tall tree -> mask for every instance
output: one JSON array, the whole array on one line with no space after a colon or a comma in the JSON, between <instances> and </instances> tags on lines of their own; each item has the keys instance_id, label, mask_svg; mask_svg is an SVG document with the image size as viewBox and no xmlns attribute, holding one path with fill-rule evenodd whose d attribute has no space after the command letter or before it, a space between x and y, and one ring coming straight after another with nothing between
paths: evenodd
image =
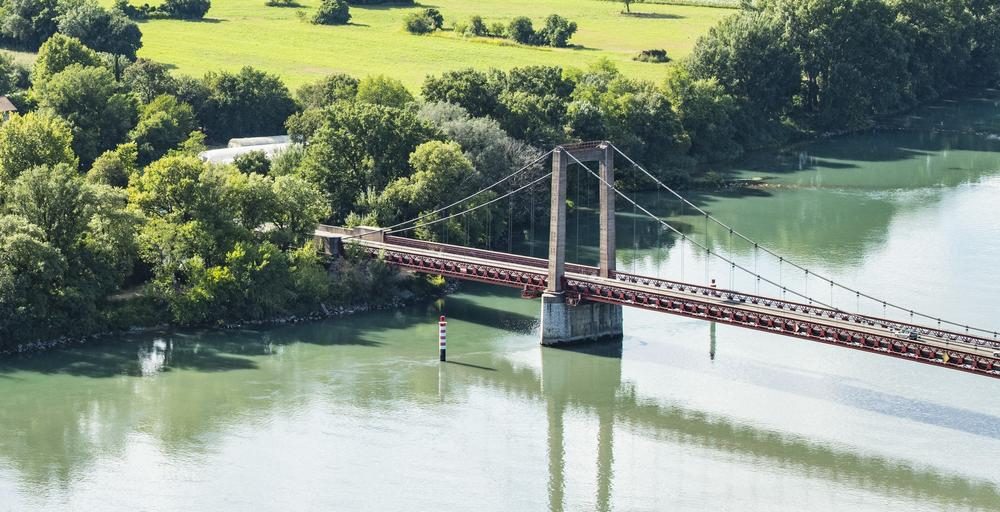
<instances>
[{"instance_id":1,"label":"tall tree","mask_svg":"<svg viewBox=\"0 0 1000 512\"><path fill-rule=\"evenodd\" d=\"M58 18L58 26L61 33L77 38L85 45L93 50L111 55L115 77L120 78L124 62L135 60L137 52L142 45L142 35L136 23L117 10L106 10L94 0L81 0L70 4Z\"/></svg>"},{"instance_id":2,"label":"tall tree","mask_svg":"<svg viewBox=\"0 0 1000 512\"><path fill-rule=\"evenodd\" d=\"M296 106L283 82L277 76L245 66L237 73L220 72L206 74L204 82L210 94L197 114L210 140L217 141L224 141L234 137L271 135L283 133L284 124L288 117L295 112Z\"/></svg>"},{"instance_id":3,"label":"tall tree","mask_svg":"<svg viewBox=\"0 0 1000 512\"><path fill-rule=\"evenodd\" d=\"M85 67L75 64L44 82L36 83L32 93L38 100L40 106L49 109L68 120L73 127L73 149L87 166L102 153L125 141L128 134L136 122L137 108L134 96L120 92L111 72L104 68Z\"/></svg>"},{"instance_id":4,"label":"tall tree","mask_svg":"<svg viewBox=\"0 0 1000 512\"><path fill-rule=\"evenodd\" d=\"M42 44L32 70L32 77L35 82L43 82L48 80L54 75L63 71L74 64L86 67L96 67L101 66L101 60L97 53L83 44L79 39L61 34L56 34Z\"/></svg>"},{"instance_id":5,"label":"tall tree","mask_svg":"<svg viewBox=\"0 0 1000 512\"><path fill-rule=\"evenodd\" d=\"M27 49L35 49L57 32L57 25L56 18L59 12L59 0L5 0L0 7L0 33Z\"/></svg>"},{"instance_id":6,"label":"tall tree","mask_svg":"<svg viewBox=\"0 0 1000 512\"><path fill-rule=\"evenodd\" d=\"M66 121L48 112L30 112L23 115L13 114L6 123L0 124L0 185L8 185L24 172L34 167L46 165L53 166L63 163L74 167L79 163L71 147L73 141L72 128Z\"/></svg>"}]
</instances>

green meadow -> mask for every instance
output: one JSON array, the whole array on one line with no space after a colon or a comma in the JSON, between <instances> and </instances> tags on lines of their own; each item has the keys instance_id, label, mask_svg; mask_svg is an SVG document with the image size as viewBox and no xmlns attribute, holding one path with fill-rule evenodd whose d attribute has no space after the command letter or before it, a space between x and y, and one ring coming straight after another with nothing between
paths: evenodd
<instances>
[{"instance_id":1,"label":"green meadow","mask_svg":"<svg viewBox=\"0 0 1000 512\"><path fill-rule=\"evenodd\" d=\"M699 6L638 3L632 6L633 15L624 15L622 3L597 0L427 0L420 6L352 6L352 24L345 26L313 26L301 18L311 13L320 0L301 0L298 7L268 7L263 0L214 0L205 21L155 20L141 23L144 45L139 56L171 64L177 72L200 76L208 71L239 68L248 64L280 75L291 88L335 72L345 72L359 77L378 73L393 76L416 90L426 75L466 67L510 67L534 65L584 66L605 57L631 76L659 81L663 74L663 64L638 63L631 59L642 49L663 48L674 58L688 54L698 38L732 10ZM571 41L573 48L561 49L520 46L504 40L462 37L450 30L452 24L478 13L487 23L508 21L517 15L531 16L537 28L554 12L578 23L579 29ZM406 13L433 6L443 13L447 30L425 36L411 35L401 28Z\"/></svg>"}]
</instances>

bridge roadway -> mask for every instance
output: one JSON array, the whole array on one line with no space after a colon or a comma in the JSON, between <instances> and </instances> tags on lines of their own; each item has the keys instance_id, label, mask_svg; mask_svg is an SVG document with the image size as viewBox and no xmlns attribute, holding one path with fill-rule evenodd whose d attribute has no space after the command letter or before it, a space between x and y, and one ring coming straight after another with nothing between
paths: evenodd
<instances>
[{"instance_id":1,"label":"bridge roadway","mask_svg":"<svg viewBox=\"0 0 1000 512\"><path fill-rule=\"evenodd\" d=\"M647 309L722 323L906 359L992 377L1000 379L1000 340L842 311L721 289L619 272L608 278L601 278L596 267L567 264L565 280L568 300L603 302ZM395 266L413 271L518 288L528 293L539 294L547 288L547 260L517 255L385 235L383 241L354 239L371 254ZM906 328L919 333L916 340L904 339L894 333ZM342 236L321 227L315 234L321 238Z\"/></svg>"}]
</instances>

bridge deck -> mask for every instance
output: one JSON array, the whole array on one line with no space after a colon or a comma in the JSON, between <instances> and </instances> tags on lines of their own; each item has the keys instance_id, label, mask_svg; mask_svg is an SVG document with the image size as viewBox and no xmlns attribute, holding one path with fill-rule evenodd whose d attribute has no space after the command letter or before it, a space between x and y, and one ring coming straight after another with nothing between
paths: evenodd
<instances>
[{"instance_id":1,"label":"bridge deck","mask_svg":"<svg viewBox=\"0 0 1000 512\"><path fill-rule=\"evenodd\" d=\"M567 264L565 280L567 293L579 299L625 305L729 324L882 354L1000 378L1000 340L993 339L804 304L709 287L618 272L607 278L600 278L596 267ZM547 261L542 259L389 236L382 241L355 239L372 254L400 267L419 272L442 274L451 277L525 289L540 292L547 288ZM901 329L909 329L919 333L917 340L903 339L894 333ZM316 231L316 237L337 237L326 228Z\"/></svg>"}]
</instances>

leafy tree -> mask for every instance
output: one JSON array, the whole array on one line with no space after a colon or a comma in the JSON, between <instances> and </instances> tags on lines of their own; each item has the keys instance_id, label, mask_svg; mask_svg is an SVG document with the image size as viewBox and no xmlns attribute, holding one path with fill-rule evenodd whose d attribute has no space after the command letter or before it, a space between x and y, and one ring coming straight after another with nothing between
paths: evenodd
<instances>
[{"instance_id":1,"label":"leafy tree","mask_svg":"<svg viewBox=\"0 0 1000 512\"><path fill-rule=\"evenodd\" d=\"M358 84L356 97L358 101L392 107L401 108L414 101L413 97L402 83L398 80L383 75L367 76Z\"/></svg>"},{"instance_id":2,"label":"leafy tree","mask_svg":"<svg viewBox=\"0 0 1000 512\"><path fill-rule=\"evenodd\" d=\"M59 12L59 0L4 0L0 6L0 34L29 49L35 49L57 32L57 25L56 18Z\"/></svg>"},{"instance_id":3,"label":"leafy tree","mask_svg":"<svg viewBox=\"0 0 1000 512\"><path fill-rule=\"evenodd\" d=\"M417 217L421 212L433 210L437 206L447 203L447 198L453 197L457 187L471 177L474 171L473 165L465 156L457 143L451 142L430 141L417 147L408 159L413 170L413 175L398 178L388 185L382 193L379 203L386 209L377 216L383 224Z\"/></svg>"},{"instance_id":4,"label":"leafy tree","mask_svg":"<svg viewBox=\"0 0 1000 512\"><path fill-rule=\"evenodd\" d=\"M972 84L988 85L995 85L1000 83L1000 4L991 0L968 0L968 6L972 19L971 29L972 35L972 46L970 54L970 64L971 72L967 75Z\"/></svg>"},{"instance_id":5,"label":"leafy tree","mask_svg":"<svg viewBox=\"0 0 1000 512\"><path fill-rule=\"evenodd\" d=\"M562 17L556 14L552 14L546 18L544 27L538 31L537 36L538 40L543 44L554 47L567 47L568 41L577 30L577 24Z\"/></svg>"},{"instance_id":6,"label":"leafy tree","mask_svg":"<svg viewBox=\"0 0 1000 512\"><path fill-rule=\"evenodd\" d=\"M86 173L86 179L91 182L119 188L123 188L127 186L132 177L138 174L139 170L138 160L139 156L138 147L134 142L119 145L115 150L109 150L96 159L90 170Z\"/></svg>"},{"instance_id":7,"label":"leafy tree","mask_svg":"<svg viewBox=\"0 0 1000 512\"><path fill-rule=\"evenodd\" d=\"M469 20L465 33L467 35L482 37L490 35L488 29L481 16L477 15L473 15Z\"/></svg>"},{"instance_id":8,"label":"leafy tree","mask_svg":"<svg viewBox=\"0 0 1000 512\"><path fill-rule=\"evenodd\" d=\"M32 72L34 81L39 82L47 81L54 75L63 71L73 64L85 67L97 67L101 65L101 59L93 50L83 45L79 39L61 34L56 34L42 44Z\"/></svg>"},{"instance_id":9,"label":"leafy tree","mask_svg":"<svg viewBox=\"0 0 1000 512\"><path fill-rule=\"evenodd\" d=\"M288 175L275 177L271 189L274 199L274 214L267 219L273 223L274 229L269 232L270 240L282 248L300 247L311 239L317 224L331 215L327 198L314 186L300 177Z\"/></svg>"},{"instance_id":10,"label":"leafy tree","mask_svg":"<svg viewBox=\"0 0 1000 512\"><path fill-rule=\"evenodd\" d=\"M138 123L129 135L130 139L137 144L140 164L147 164L161 157L187 139L190 133L196 129L196 119L190 106L169 95L161 95L148 104L142 107Z\"/></svg>"},{"instance_id":11,"label":"leafy tree","mask_svg":"<svg viewBox=\"0 0 1000 512\"><path fill-rule=\"evenodd\" d=\"M462 107L447 103L430 103L422 106L418 115L438 128L447 139L458 143L466 157L471 161L476 171L476 178L470 185L479 188L492 184L506 176L513 170L523 167L540 156L540 151L513 138L504 131L496 120L484 117L472 119Z\"/></svg>"},{"instance_id":12,"label":"leafy tree","mask_svg":"<svg viewBox=\"0 0 1000 512\"><path fill-rule=\"evenodd\" d=\"M799 90L801 76L797 57L782 39L782 24L758 11L745 10L725 18L705 36L699 38L687 64L693 79L715 79L729 92L739 97L747 98L750 105L757 106L764 118L777 118L789 109L792 96Z\"/></svg>"},{"instance_id":13,"label":"leafy tree","mask_svg":"<svg viewBox=\"0 0 1000 512\"><path fill-rule=\"evenodd\" d=\"M87 166L102 153L125 141L130 129L135 125L137 107L133 95L120 93L111 73L104 68L82 67L78 64L74 64L48 80L36 85L32 95L38 98L40 107L50 109L70 122L73 127L73 150Z\"/></svg>"},{"instance_id":14,"label":"leafy tree","mask_svg":"<svg viewBox=\"0 0 1000 512\"><path fill-rule=\"evenodd\" d=\"M267 155L264 151L252 151L235 156L233 164L242 174L256 174L265 175L270 174L271 162Z\"/></svg>"},{"instance_id":15,"label":"leafy tree","mask_svg":"<svg viewBox=\"0 0 1000 512\"><path fill-rule=\"evenodd\" d=\"M635 81L624 76L609 63L599 63L577 78L578 84L573 93L573 104L569 106L567 123L572 134L582 139L603 139L612 140L635 159L662 170L682 164L690 146L690 140L666 96L649 83Z\"/></svg>"},{"instance_id":16,"label":"leafy tree","mask_svg":"<svg viewBox=\"0 0 1000 512\"><path fill-rule=\"evenodd\" d=\"M225 72L207 74L204 81L210 93L197 115L210 140L224 141L234 137L257 135L268 135L282 132L285 121L295 110L295 104L285 86L277 76L245 66L236 74Z\"/></svg>"},{"instance_id":17,"label":"leafy tree","mask_svg":"<svg viewBox=\"0 0 1000 512\"><path fill-rule=\"evenodd\" d=\"M964 0L943 0L935 2L923 2L915 0L890 0L889 4L896 13L893 28L903 37L908 48L908 73L912 84L904 93L912 100L923 100L934 97L964 81L963 75L968 68L972 44L970 27L973 21Z\"/></svg>"},{"instance_id":18,"label":"leafy tree","mask_svg":"<svg viewBox=\"0 0 1000 512\"><path fill-rule=\"evenodd\" d=\"M881 0L775 0L766 4L764 14L773 17L784 29L782 38L798 57L803 80L799 99L801 119L817 129L855 127L863 125L875 114L891 111L905 105L907 77L905 40L893 28L895 13Z\"/></svg>"},{"instance_id":19,"label":"leafy tree","mask_svg":"<svg viewBox=\"0 0 1000 512\"><path fill-rule=\"evenodd\" d=\"M503 114L499 120L503 129L514 137L535 144L546 145L555 142L561 138L566 106L565 100L553 95L539 95L522 91L515 90L502 92L500 99L503 108Z\"/></svg>"},{"instance_id":20,"label":"leafy tree","mask_svg":"<svg viewBox=\"0 0 1000 512\"><path fill-rule=\"evenodd\" d=\"M16 178L29 169L38 166L53 166L62 163L76 167L77 159L71 148L73 138L71 126L64 120L48 112L31 112L24 115L15 114L0 126L0 185L12 183Z\"/></svg>"},{"instance_id":21,"label":"leafy tree","mask_svg":"<svg viewBox=\"0 0 1000 512\"><path fill-rule=\"evenodd\" d=\"M125 68L122 74L122 82L126 88L138 96L143 104L148 103L158 96L165 94L177 95L178 81L170 75L167 66L158 62L143 58L139 58Z\"/></svg>"},{"instance_id":22,"label":"leafy tree","mask_svg":"<svg viewBox=\"0 0 1000 512\"><path fill-rule=\"evenodd\" d=\"M338 101L352 100L357 96L359 81L350 75L339 73L328 76L314 83L303 85L296 92L296 99L303 109L318 108L328 106Z\"/></svg>"},{"instance_id":23,"label":"leafy tree","mask_svg":"<svg viewBox=\"0 0 1000 512\"><path fill-rule=\"evenodd\" d=\"M37 227L46 243L63 255L62 275L58 277L59 284L50 288L49 318L45 325L65 334L93 331L97 323L97 305L119 286L132 265L134 231L137 219L125 210L124 192L86 182L71 165L60 164L53 167L36 167L23 173L7 192L7 210Z\"/></svg>"},{"instance_id":24,"label":"leafy tree","mask_svg":"<svg viewBox=\"0 0 1000 512\"><path fill-rule=\"evenodd\" d=\"M460 70L445 72L440 77L428 76L425 80L422 89L422 95L429 102L447 102L462 106L474 117L491 116L496 117L500 108L498 99L500 92L499 84L491 80L488 73L468 68Z\"/></svg>"},{"instance_id":25,"label":"leafy tree","mask_svg":"<svg viewBox=\"0 0 1000 512\"><path fill-rule=\"evenodd\" d=\"M165 0L157 9L172 18L185 19L202 19L207 13L211 6L210 0Z\"/></svg>"},{"instance_id":26,"label":"leafy tree","mask_svg":"<svg viewBox=\"0 0 1000 512\"><path fill-rule=\"evenodd\" d=\"M738 114L738 105L736 99L731 95L714 79L694 80L688 70L682 66L674 66L669 69L664 85L664 92L675 110L684 129L691 139L691 154L702 160L725 160L735 158L742 154L742 147L736 140L736 125L735 118Z\"/></svg>"},{"instance_id":27,"label":"leafy tree","mask_svg":"<svg viewBox=\"0 0 1000 512\"><path fill-rule=\"evenodd\" d=\"M321 0L320 6L312 18L312 24L333 25L340 25L349 23L351 16L349 6L346 0Z\"/></svg>"},{"instance_id":28,"label":"leafy tree","mask_svg":"<svg viewBox=\"0 0 1000 512\"><path fill-rule=\"evenodd\" d=\"M569 98L574 89L574 84L564 76L563 69L556 66L527 66L513 68L504 75L500 74L494 75L494 81L498 82L502 88L508 91L524 92L540 96L553 96L564 99Z\"/></svg>"},{"instance_id":29,"label":"leafy tree","mask_svg":"<svg viewBox=\"0 0 1000 512\"><path fill-rule=\"evenodd\" d=\"M506 32L508 38L522 44L534 44L535 33L531 19L524 16L519 16L512 19L508 25Z\"/></svg>"},{"instance_id":30,"label":"leafy tree","mask_svg":"<svg viewBox=\"0 0 1000 512\"><path fill-rule=\"evenodd\" d=\"M16 68L13 57L6 53L0 53L0 95L5 95L13 92L17 85Z\"/></svg>"},{"instance_id":31,"label":"leafy tree","mask_svg":"<svg viewBox=\"0 0 1000 512\"><path fill-rule=\"evenodd\" d=\"M190 105L200 120L205 107L208 103L212 92L205 80L201 80L187 75L181 75L173 78L175 87L172 91L168 90L161 93L164 94L173 94L181 101ZM151 99L160 94L156 94L149 99Z\"/></svg>"},{"instance_id":32,"label":"leafy tree","mask_svg":"<svg viewBox=\"0 0 1000 512\"><path fill-rule=\"evenodd\" d=\"M321 298L305 294L326 292L318 259L305 257L301 251L290 247L291 255L270 240L291 244L306 239L325 210L324 197L296 177L283 177L276 180L255 174L245 175L228 166L208 166L194 157L169 156L148 166L145 173L129 186L132 203L148 218L139 237L141 258L153 267L153 288L168 305L175 321L182 324L194 324L238 318L262 318L285 312L298 301L314 301ZM276 226L267 230L256 229L265 224Z\"/></svg>"},{"instance_id":33,"label":"leafy tree","mask_svg":"<svg viewBox=\"0 0 1000 512\"><path fill-rule=\"evenodd\" d=\"M423 11L423 14L432 21L432 25L435 30L441 30L444 25L444 17L438 9L434 8L428 8Z\"/></svg>"},{"instance_id":34,"label":"leafy tree","mask_svg":"<svg viewBox=\"0 0 1000 512\"><path fill-rule=\"evenodd\" d=\"M14 347L14 343L33 340L47 335L57 308L55 293L60 290L65 271L66 262L60 251L47 242L43 231L23 217L12 215L0 215L0 347L8 349Z\"/></svg>"},{"instance_id":35,"label":"leafy tree","mask_svg":"<svg viewBox=\"0 0 1000 512\"><path fill-rule=\"evenodd\" d=\"M367 189L382 190L392 179L409 174L408 156L418 145L436 136L436 131L409 111L366 103L344 103L318 111L323 115L322 125L308 140L306 154L299 167L298 173L330 197L333 222L340 222L354 209L358 196ZM292 136L298 136L291 129Z\"/></svg>"},{"instance_id":36,"label":"leafy tree","mask_svg":"<svg viewBox=\"0 0 1000 512\"><path fill-rule=\"evenodd\" d=\"M142 35L136 23L117 10L105 10L94 0L80 0L70 4L58 18L59 31L65 35L79 39L86 46L98 52L109 53L112 57L114 70L116 78L120 78L123 59L127 61L135 60L137 52L142 45Z\"/></svg>"},{"instance_id":37,"label":"leafy tree","mask_svg":"<svg viewBox=\"0 0 1000 512\"><path fill-rule=\"evenodd\" d=\"M302 144L292 144L271 157L269 174L273 176L282 176L294 174L298 168L305 155L306 149Z\"/></svg>"}]
</instances>

